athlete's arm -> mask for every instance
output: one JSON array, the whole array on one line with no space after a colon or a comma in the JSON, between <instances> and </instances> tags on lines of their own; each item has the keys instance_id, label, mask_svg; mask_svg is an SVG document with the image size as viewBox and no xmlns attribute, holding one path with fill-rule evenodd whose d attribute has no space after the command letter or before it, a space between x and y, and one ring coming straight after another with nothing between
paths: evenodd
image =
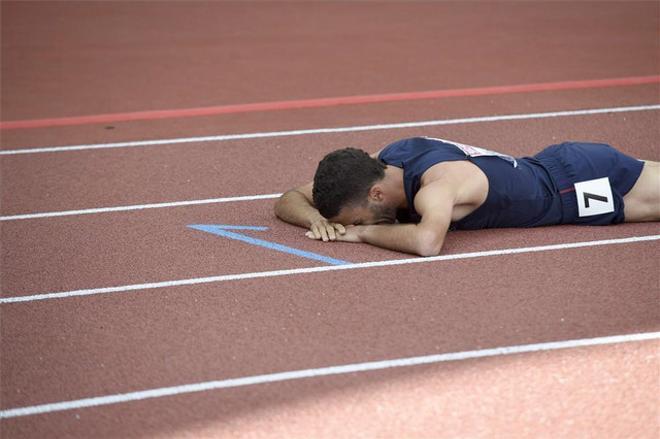
<instances>
[{"instance_id":1,"label":"athlete's arm","mask_svg":"<svg viewBox=\"0 0 660 439\"><path fill-rule=\"evenodd\" d=\"M434 256L440 253L447 232L451 222L452 213L456 200L457 186L445 181L436 181L422 188L417 194L414 201L416 211L423 217L419 224L373 225L348 227L345 235L339 237L338 240L343 241L364 242L380 247L425 256Z\"/></svg>"},{"instance_id":2,"label":"athlete's arm","mask_svg":"<svg viewBox=\"0 0 660 439\"><path fill-rule=\"evenodd\" d=\"M343 234L345 230L344 226L340 224L330 222L320 214L318 210L314 207L312 193L313 182L288 191L281 196L276 203L275 208L275 212L276 216L285 222L310 229L316 239L321 239L324 241L335 240L338 234Z\"/></svg>"},{"instance_id":3,"label":"athlete's arm","mask_svg":"<svg viewBox=\"0 0 660 439\"><path fill-rule=\"evenodd\" d=\"M303 227L309 228L316 239L321 239L324 241L332 241L336 240L337 236L345 233L345 229L343 225L338 223L332 223L322 216L314 206L312 193L313 191L313 182L290 190L284 193L278 200L275 205L275 215L285 222ZM371 154L371 157L377 158L380 151Z\"/></svg>"}]
</instances>

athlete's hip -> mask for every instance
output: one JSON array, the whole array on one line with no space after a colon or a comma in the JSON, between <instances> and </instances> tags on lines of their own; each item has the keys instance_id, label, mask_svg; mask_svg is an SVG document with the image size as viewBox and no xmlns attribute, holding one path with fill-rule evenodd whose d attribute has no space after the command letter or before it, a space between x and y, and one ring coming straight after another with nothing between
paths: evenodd
<instances>
[{"instance_id":1,"label":"athlete's hip","mask_svg":"<svg viewBox=\"0 0 660 439\"><path fill-rule=\"evenodd\" d=\"M619 151L607 144L567 142L557 145L549 146L533 157L547 170L556 187L556 192L561 202L561 223L602 225L624 222L624 209L623 196L631 189L642 170L643 163Z\"/></svg>"}]
</instances>

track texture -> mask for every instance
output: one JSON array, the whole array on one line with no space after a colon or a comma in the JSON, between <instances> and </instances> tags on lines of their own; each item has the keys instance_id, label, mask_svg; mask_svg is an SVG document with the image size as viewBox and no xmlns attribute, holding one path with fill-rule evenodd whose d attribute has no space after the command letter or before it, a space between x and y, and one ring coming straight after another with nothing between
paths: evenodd
<instances>
[{"instance_id":1,"label":"track texture","mask_svg":"<svg viewBox=\"0 0 660 439\"><path fill-rule=\"evenodd\" d=\"M2 122L362 95L660 75L658 2L359 3L91 2L2 2ZM0 305L0 410L184 384L294 370L432 354L660 330L658 241L203 284ZM658 341L646 341L262 384L0 420L3 438L92 437L658 437ZM373 151L398 138L420 134L447 138L523 156L564 140L602 141L640 158L660 160L659 110L635 112L239 140L0 156L1 216L211 198L279 193L310 180L321 155L349 144ZM0 288L4 297L323 265L317 262L188 229L189 224L232 224L266 226L269 230L248 235L352 262L395 260L408 256L362 245L320 243L304 238L304 230L281 223L272 215L273 199L0 222L2 244ZM382 103L0 131L2 150L449 119L659 104L660 85L649 84ZM660 234L658 223L599 227L562 227L449 233L444 254Z\"/></svg>"}]
</instances>

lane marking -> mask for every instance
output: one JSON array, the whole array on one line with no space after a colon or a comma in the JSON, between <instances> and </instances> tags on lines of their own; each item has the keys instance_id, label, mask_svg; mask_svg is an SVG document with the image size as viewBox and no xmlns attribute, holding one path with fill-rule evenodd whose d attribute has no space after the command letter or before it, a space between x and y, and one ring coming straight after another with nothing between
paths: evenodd
<instances>
[{"instance_id":1,"label":"lane marking","mask_svg":"<svg viewBox=\"0 0 660 439\"><path fill-rule=\"evenodd\" d=\"M516 254L570 249L642 242L660 240L660 235L649 235L623 238L556 244L528 247L514 248L443 255L431 257L420 257L349 264L279 270L259 272L254 272L194 278L109 287L45 293L0 298L0 304L7 304L27 302L114 293L124 293L134 291L221 282L260 278L265 278L342 270L347 270L443 261ZM9 293L1 293L5 296Z\"/></svg>"},{"instance_id":2,"label":"lane marking","mask_svg":"<svg viewBox=\"0 0 660 439\"><path fill-rule=\"evenodd\" d=\"M109 405L156 398L269 383L380 370L483 358L576 348L590 347L624 343L659 340L660 332L640 333L529 344L438 354L339 365L317 368L305 369L219 380L209 381L116 394L8 409L0 411L0 418L10 418Z\"/></svg>"},{"instance_id":3,"label":"lane marking","mask_svg":"<svg viewBox=\"0 0 660 439\"><path fill-rule=\"evenodd\" d=\"M250 236L245 235L229 231L230 230L239 230L266 231L269 227L253 226L217 225L188 225L189 228L209 233L234 240L235 240L281 252L313 260L324 262L331 265L341 265L350 264L350 262L333 258L315 253L301 250L276 243L254 238Z\"/></svg>"},{"instance_id":4,"label":"lane marking","mask_svg":"<svg viewBox=\"0 0 660 439\"><path fill-rule=\"evenodd\" d=\"M307 135L396 129L433 126L519 120L537 119L573 116L656 110L660 109L660 104L646 105L548 112L489 116L422 121L399 123L312 129L236 134L194 137L153 140L120 142L116 143L92 144L14 149L0 151L0 155L7 156L11 155L45 153L118 148L122 148L193 143L214 142L249 139Z\"/></svg>"},{"instance_id":5,"label":"lane marking","mask_svg":"<svg viewBox=\"0 0 660 439\"><path fill-rule=\"evenodd\" d=\"M93 124L147 120L154 120L242 113L340 106L345 105L365 104L445 98L451 97L481 96L549 91L627 86L660 83L660 75L647 76L568 81L498 86L395 93L292 100L268 102L179 109L129 112L81 116L9 121L0 121L0 130L36 128Z\"/></svg>"},{"instance_id":6,"label":"lane marking","mask_svg":"<svg viewBox=\"0 0 660 439\"><path fill-rule=\"evenodd\" d=\"M67 216L114 212L173 207L222 203L271 199L279 198L282 194L277 192L276 194L269 194L245 196L241 196L217 198L194 200L134 205L84 209L78 210L61 211L11 215L0 217L0 221L7 221Z\"/></svg>"},{"instance_id":7,"label":"lane marking","mask_svg":"<svg viewBox=\"0 0 660 439\"><path fill-rule=\"evenodd\" d=\"M114 148L155 145L230 140L237 137L248 138L245 136L266 137L273 135L294 135L313 134L342 131L362 131L384 129L393 129L403 127L431 125L442 125L485 122L567 116L653 110L660 109L660 104L655 105L567 111L561 112L522 114L518 115L490 116L462 119L452 119L423 122L414 122L390 125L377 125L327 129L248 134L224 136L200 137L105 144L39 148L0 151L0 155L9 155L104 148ZM257 195L228 197L205 199L106 207L62 211L40 212L0 216L0 221L8 221L103 213L196 205L268 199L278 198L282 193Z\"/></svg>"}]
</instances>

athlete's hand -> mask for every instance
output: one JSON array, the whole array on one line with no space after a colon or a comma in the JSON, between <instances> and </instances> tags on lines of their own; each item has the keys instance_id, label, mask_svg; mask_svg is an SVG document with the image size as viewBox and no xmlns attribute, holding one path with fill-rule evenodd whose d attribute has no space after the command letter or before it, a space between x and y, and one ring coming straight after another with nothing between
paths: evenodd
<instances>
[{"instance_id":1,"label":"athlete's hand","mask_svg":"<svg viewBox=\"0 0 660 439\"><path fill-rule=\"evenodd\" d=\"M361 237L360 232L362 232L366 226L361 225L357 226L353 225L349 225L345 227L345 233L337 237L337 241L346 242L351 242L358 243L363 241Z\"/></svg>"},{"instance_id":2,"label":"athlete's hand","mask_svg":"<svg viewBox=\"0 0 660 439\"><path fill-rule=\"evenodd\" d=\"M357 243L362 242L361 238L360 233L365 226L359 226L349 225L343 228L343 233L337 233L335 239L331 239L334 241L343 242L352 242ZM314 234L310 230L305 235L311 239L317 239Z\"/></svg>"},{"instance_id":3,"label":"athlete's hand","mask_svg":"<svg viewBox=\"0 0 660 439\"><path fill-rule=\"evenodd\" d=\"M341 236L346 233L346 228L342 224L329 222L326 218L321 218L311 223L310 230L306 234L306 236L312 239L327 241L335 241Z\"/></svg>"}]
</instances>

